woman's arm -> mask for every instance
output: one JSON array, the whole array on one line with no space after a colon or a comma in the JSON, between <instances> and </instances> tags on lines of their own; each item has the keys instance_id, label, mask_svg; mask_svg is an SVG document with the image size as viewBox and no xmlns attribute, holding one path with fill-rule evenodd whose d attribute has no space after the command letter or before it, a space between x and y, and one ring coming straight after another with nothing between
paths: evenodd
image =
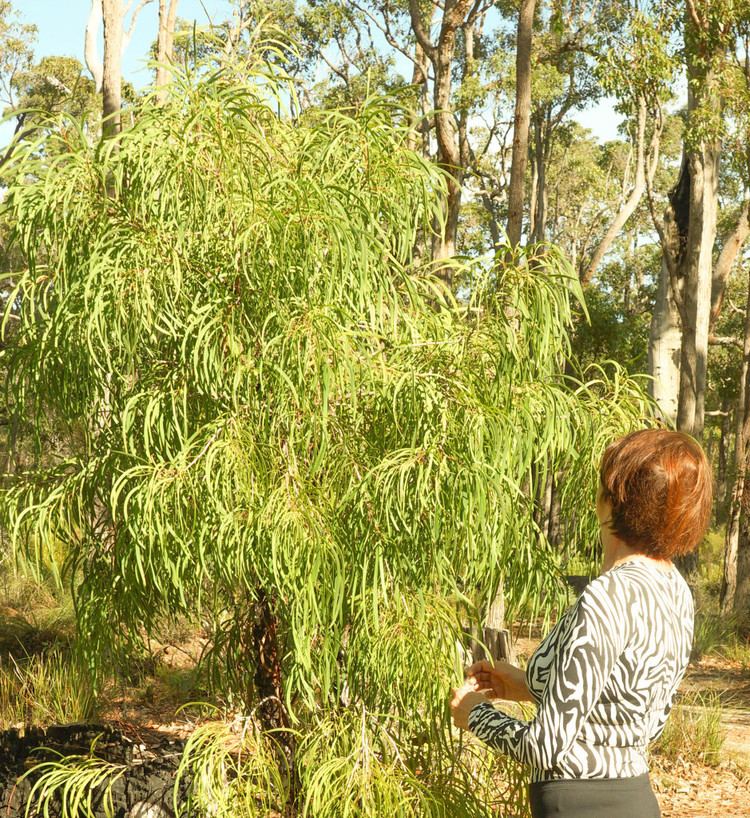
<instances>
[{"instance_id":1,"label":"woman's arm","mask_svg":"<svg viewBox=\"0 0 750 818\"><path fill-rule=\"evenodd\" d=\"M626 643L629 629L628 601L624 596L624 589L611 577L603 576L592 582L577 602L574 612L558 640L547 686L535 718L529 722L520 721L497 710L487 701L480 701L474 693L466 704L472 705L467 720L469 729L488 744L509 754L521 762L543 769L553 769L574 742L590 712L599 698Z\"/></svg>"}]
</instances>

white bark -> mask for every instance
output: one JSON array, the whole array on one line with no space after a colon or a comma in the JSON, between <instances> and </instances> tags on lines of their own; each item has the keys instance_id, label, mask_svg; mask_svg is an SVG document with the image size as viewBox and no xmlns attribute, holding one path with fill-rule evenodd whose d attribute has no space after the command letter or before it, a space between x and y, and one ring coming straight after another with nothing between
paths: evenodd
<instances>
[{"instance_id":1,"label":"white bark","mask_svg":"<svg viewBox=\"0 0 750 818\"><path fill-rule=\"evenodd\" d=\"M101 93L103 81L103 64L98 54L97 41L98 33L103 21L103 10L102 6L103 0L92 0L91 7L85 30L84 55L85 61L95 83L96 91Z\"/></svg>"},{"instance_id":2,"label":"white bark","mask_svg":"<svg viewBox=\"0 0 750 818\"><path fill-rule=\"evenodd\" d=\"M170 78L168 67L173 55L173 44L178 0L159 0L159 27L156 58L157 62L156 76L157 99L161 105L166 101L166 87Z\"/></svg>"},{"instance_id":3,"label":"white bark","mask_svg":"<svg viewBox=\"0 0 750 818\"><path fill-rule=\"evenodd\" d=\"M655 306L652 317L648 353L649 374L653 378L648 389L658 404L662 418L671 423L676 422L678 408L680 377L680 361L682 338L679 313L674 298L668 269L666 263L662 261Z\"/></svg>"}]
</instances>

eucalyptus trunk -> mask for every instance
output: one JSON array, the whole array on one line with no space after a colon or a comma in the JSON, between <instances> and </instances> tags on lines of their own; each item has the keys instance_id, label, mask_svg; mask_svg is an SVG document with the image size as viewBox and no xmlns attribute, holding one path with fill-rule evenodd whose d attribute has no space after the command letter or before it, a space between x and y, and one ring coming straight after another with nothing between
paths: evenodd
<instances>
[{"instance_id":1,"label":"eucalyptus trunk","mask_svg":"<svg viewBox=\"0 0 750 818\"><path fill-rule=\"evenodd\" d=\"M123 29L124 9L122 0L102 0L104 41L104 52L102 78L103 112L103 131L105 136L113 136L121 131L122 84L121 63L123 44Z\"/></svg>"},{"instance_id":2,"label":"eucalyptus trunk","mask_svg":"<svg viewBox=\"0 0 750 818\"><path fill-rule=\"evenodd\" d=\"M525 179L529 148L529 135L531 100L531 57L533 24L536 0L522 0L518 19L516 53L516 91L511 169L508 196L508 211L507 232L508 242L512 247L520 243L522 232Z\"/></svg>"},{"instance_id":3,"label":"eucalyptus trunk","mask_svg":"<svg viewBox=\"0 0 750 818\"><path fill-rule=\"evenodd\" d=\"M173 45L178 4L179 0L159 0L157 49L156 58L157 63L155 84L157 89L157 99L162 105L168 96L165 87L170 79L169 68L173 55Z\"/></svg>"},{"instance_id":4,"label":"eucalyptus trunk","mask_svg":"<svg viewBox=\"0 0 750 818\"><path fill-rule=\"evenodd\" d=\"M749 515L750 511L750 484L748 459L750 455L750 276L748 276L748 290L744 329L743 354L740 378L740 386L736 409L735 460L735 476L732 489L726 528L722 584L720 594L720 605L722 613L726 614L737 608L750 609L750 588L748 584L748 553L750 549Z\"/></svg>"},{"instance_id":5,"label":"eucalyptus trunk","mask_svg":"<svg viewBox=\"0 0 750 818\"><path fill-rule=\"evenodd\" d=\"M661 416L670 424L676 424L678 410L680 378L680 360L682 341L682 336L679 313L670 280L670 276L666 263L663 258L660 270L657 288L656 299L651 321L648 352L649 391L659 407Z\"/></svg>"}]
</instances>

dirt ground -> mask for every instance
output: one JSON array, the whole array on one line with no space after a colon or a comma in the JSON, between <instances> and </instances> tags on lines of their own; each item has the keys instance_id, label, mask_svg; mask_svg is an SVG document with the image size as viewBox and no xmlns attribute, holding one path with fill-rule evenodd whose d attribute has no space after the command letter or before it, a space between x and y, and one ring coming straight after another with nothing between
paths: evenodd
<instances>
[{"instance_id":1,"label":"dirt ground","mask_svg":"<svg viewBox=\"0 0 750 818\"><path fill-rule=\"evenodd\" d=\"M722 702L722 724L725 736L719 766L709 767L680 760L670 765L662 764L656 757L652 777L664 818L746 818L750 815L750 668L717 657L708 657L690 666L680 690L682 694L715 692Z\"/></svg>"}]
</instances>

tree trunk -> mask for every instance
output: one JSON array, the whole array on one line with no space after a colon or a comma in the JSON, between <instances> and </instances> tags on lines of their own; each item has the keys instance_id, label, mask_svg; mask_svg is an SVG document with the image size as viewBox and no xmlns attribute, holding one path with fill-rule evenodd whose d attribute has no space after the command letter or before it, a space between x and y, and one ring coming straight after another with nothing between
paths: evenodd
<instances>
[{"instance_id":1,"label":"tree trunk","mask_svg":"<svg viewBox=\"0 0 750 818\"><path fill-rule=\"evenodd\" d=\"M545 234L547 197L546 184L547 135L543 120L544 113L540 112L539 117L535 118L534 127L534 147L536 167L536 185L535 208L533 220L534 228L530 238L531 243L543 243Z\"/></svg>"},{"instance_id":2,"label":"tree trunk","mask_svg":"<svg viewBox=\"0 0 750 818\"><path fill-rule=\"evenodd\" d=\"M531 167L531 184L529 208L529 236L532 241L536 233L536 217L538 189L538 163L536 159L535 151L531 151L530 161Z\"/></svg>"},{"instance_id":3,"label":"tree trunk","mask_svg":"<svg viewBox=\"0 0 750 818\"><path fill-rule=\"evenodd\" d=\"M746 199L736 221L735 226L732 231L723 242L721 251L713 270L712 284L710 324L712 328L720 313L728 279L735 262L745 242L750 234L750 199Z\"/></svg>"},{"instance_id":4,"label":"tree trunk","mask_svg":"<svg viewBox=\"0 0 750 818\"><path fill-rule=\"evenodd\" d=\"M715 525L722 525L727 522L728 502L728 450L730 439L730 417L728 400L724 398L721 405L722 412L718 445L717 472L717 479L715 503Z\"/></svg>"},{"instance_id":5,"label":"tree trunk","mask_svg":"<svg viewBox=\"0 0 750 818\"><path fill-rule=\"evenodd\" d=\"M121 62L123 43L123 24L124 12L122 0L102 0L104 39L104 52L102 82L103 104L103 132L106 138L113 136L121 132L121 117L122 89Z\"/></svg>"},{"instance_id":6,"label":"tree trunk","mask_svg":"<svg viewBox=\"0 0 750 818\"><path fill-rule=\"evenodd\" d=\"M740 522L740 531L737 555L737 583L734 600L734 611L741 627L747 633L750 629L750 480L746 480L742 497L742 512ZM746 446L746 459L747 457L750 446Z\"/></svg>"},{"instance_id":7,"label":"tree trunk","mask_svg":"<svg viewBox=\"0 0 750 818\"><path fill-rule=\"evenodd\" d=\"M101 26L103 13L102 4L103 0L92 0L91 7L85 30L84 56L86 64L93 78L97 92L102 91L103 73L103 66L99 58L96 45L100 24Z\"/></svg>"},{"instance_id":8,"label":"tree trunk","mask_svg":"<svg viewBox=\"0 0 750 818\"><path fill-rule=\"evenodd\" d=\"M168 67L173 55L173 43L177 9L179 0L159 0L159 23L156 60L157 64L155 84L157 88L157 100L160 105L165 103L167 95L166 87L170 78Z\"/></svg>"},{"instance_id":9,"label":"tree trunk","mask_svg":"<svg viewBox=\"0 0 750 818\"><path fill-rule=\"evenodd\" d=\"M434 121L438 163L445 173L446 189L443 217L440 223L436 225L436 234L433 241L433 260L439 261L455 255L458 223L461 203L461 191L465 170L462 161L457 129L452 106L452 79L456 46L456 33L465 21L471 5L471 0L450 0L444 4L438 42L431 42L429 30L425 28L422 12L418 0L409 0L409 11L412 30L418 42L431 62L435 76L433 89ZM451 284L451 268L447 266L436 270L447 283Z\"/></svg>"},{"instance_id":10,"label":"tree trunk","mask_svg":"<svg viewBox=\"0 0 750 818\"><path fill-rule=\"evenodd\" d=\"M507 234L509 243L513 248L520 243L522 233L525 173L528 156L528 146L531 102L531 64L532 30L536 0L522 0L519 14L517 34L516 67L516 94L514 118L514 131L510 179L508 197L508 211Z\"/></svg>"},{"instance_id":11,"label":"tree trunk","mask_svg":"<svg viewBox=\"0 0 750 818\"><path fill-rule=\"evenodd\" d=\"M677 422L678 428L698 438L702 437L704 422L704 407L709 328L710 324L713 263L713 251L716 235L718 202L719 146L712 143L703 146L688 157L690 180L690 213L684 267L684 321L680 369L680 393Z\"/></svg>"},{"instance_id":12,"label":"tree trunk","mask_svg":"<svg viewBox=\"0 0 750 818\"><path fill-rule=\"evenodd\" d=\"M282 657L278 642L278 620L271 601L263 589L258 589L255 605L255 616L249 640L250 655L256 664L253 679L255 692L258 702L256 713L262 729L270 734L284 756L288 771L289 801L288 816L295 815L299 786L296 770L296 744L294 736L290 729L291 721L286 708L283 690L281 661Z\"/></svg>"},{"instance_id":13,"label":"tree trunk","mask_svg":"<svg viewBox=\"0 0 750 818\"><path fill-rule=\"evenodd\" d=\"M683 297L680 306L683 329L680 380L680 395L677 420L679 429L700 438L703 432L707 358L712 299L713 255L717 229L720 139L714 128L705 124L707 116L714 115L720 119L721 107L718 78L726 48L721 38L713 37L707 20L702 20L695 10L686 8L684 32L688 91L685 152L681 175L688 188L682 190L683 202L687 204L687 214L677 213L678 220L687 215L687 222L680 225L682 242L677 260L678 274L682 280ZM702 130L703 136L699 141L695 136Z\"/></svg>"},{"instance_id":14,"label":"tree trunk","mask_svg":"<svg viewBox=\"0 0 750 818\"><path fill-rule=\"evenodd\" d=\"M743 554L743 593L750 592L750 588L745 587L750 580L747 576L747 553L750 548L750 537L748 532L750 508L750 482L747 478L748 460L750 453L750 276L749 274L744 331L743 354L739 394L737 402L735 452L736 470L725 535L724 566L720 597L721 613L726 614L736 608L738 594L739 566L740 550ZM743 603L746 608L750 603L749 598Z\"/></svg>"},{"instance_id":15,"label":"tree trunk","mask_svg":"<svg viewBox=\"0 0 750 818\"><path fill-rule=\"evenodd\" d=\"M513 663L515 659L510 632L505 627L505 604L502 580L490 605L481 636L484 647L475 640L472 646L472 657L474 662L490 659L495 660L502 660Z\"/></svg>"},{"instance_id":16,"label":"tree trunk","mask_svg":"<svg viewBox=\"0 0 750 818\"><path fill-rule=\"evenodd\" d=\"M676 422L678 408L680 377L680 352L682 344L679 313L670 280L670 276L666 263L663 258L660 272L655 307L652 315L648 354L648 369L651 380L649 384L649 392L656 401L663 419L672 425Z\"/></svg>"}]
</instances>

